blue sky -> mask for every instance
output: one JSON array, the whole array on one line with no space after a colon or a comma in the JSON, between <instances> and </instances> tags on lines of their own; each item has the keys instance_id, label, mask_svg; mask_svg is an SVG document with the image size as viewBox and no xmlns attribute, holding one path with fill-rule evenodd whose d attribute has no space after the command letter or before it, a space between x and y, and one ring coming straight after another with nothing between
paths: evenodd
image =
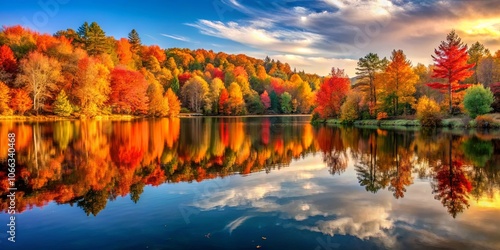
<instances>
[{"instance_id":1,"label":"blue sky","mask_svg":"<svg viewBox=\"0 0 500 250\"><path fill-rule=\"evenodd\" d=\"M0 25L13 25L20 24L43 33L51 33L68 28L77 29L85 21L95 21L105 30L106 34L116 38L125 37L134 28L138 31L144 44L157 44L164 48L175 47L202 48L231 53L244 53L261 59L267 55L289 63L294 67L323 75L327 74L332 66L344 68L350 76L354 76L356 61L371 51L389 57L392 49L403 49L413 63L431 63L431 54L451 29L455 29L468 45L478 40L493 52L500 48L500 6L496 0L467 1L451 0L445 1L383 0L284 0L280 1L272 0L243 0L125 1L103 1L95 2L76 0L48 0L32 1L20 0L16 1L2 1L0 12Z\"/></svg>"}]
</instances>

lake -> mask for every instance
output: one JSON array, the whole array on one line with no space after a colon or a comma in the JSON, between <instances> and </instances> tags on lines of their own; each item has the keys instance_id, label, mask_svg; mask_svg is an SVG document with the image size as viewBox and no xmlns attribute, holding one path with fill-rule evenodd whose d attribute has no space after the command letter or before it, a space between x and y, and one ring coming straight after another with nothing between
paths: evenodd
<instances>
[{"instance_id":1,"label":"lake","mask_svg":"<svg viewBox=\"0 0 500 250\"><path fill-rule=\"evenodd\" d=\"M125 121L0 122L0 156L2 160L1 181L0 249L316 249L500 249L500 135L492 132L403 129L316 127L309 124L309 117L214 118L200 117ZM8 241L9 205L9 187L7 167L9 131L16 134L15 224L15 243Z\"/></svg>"}]
</instances>

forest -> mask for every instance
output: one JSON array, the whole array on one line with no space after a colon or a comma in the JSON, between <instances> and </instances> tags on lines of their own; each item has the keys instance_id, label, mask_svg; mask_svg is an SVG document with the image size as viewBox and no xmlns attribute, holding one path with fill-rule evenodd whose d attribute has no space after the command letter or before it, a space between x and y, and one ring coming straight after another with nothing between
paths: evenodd
<instances>
[{"instance_id":1,"label":"forest","mask_svg":"<svg viewBox=\"0 0 500 250\"><path fill-rule=\"evenodd\" d=\"M347 123L362 119L382 119L411 116L416 117L424 125L432 125L439 122L442 117L460 114L466 114L472 118L500 109L500 50L492 53L478 41L469 47L452 30L435 50L432 65L417 64L413 65L402 50L393 50L389 59L370 52L358 61L355 77L349 78L340 67L332 67L330 75L322 76L292 69L289 64L267 57L262 60L240 54L236 55L202 49L162 48L156 45L143 45L137 30L131 30L127 38L116 39L107 35L96 22L86 23L76 29L61 30L52 35L44 34L19 26L3 27L0 32L0 115L55 115L65 117L93 117L101 115L120 114L157 117L177 116L181 112L191 112L211 115L280 114L315 114L315 118L336 118Z\"/></svg>"}]
</instances>

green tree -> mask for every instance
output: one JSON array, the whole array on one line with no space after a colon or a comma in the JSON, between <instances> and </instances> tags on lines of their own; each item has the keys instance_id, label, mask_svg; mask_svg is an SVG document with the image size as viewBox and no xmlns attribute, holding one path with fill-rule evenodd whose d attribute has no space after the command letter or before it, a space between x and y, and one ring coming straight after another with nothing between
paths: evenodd
<instances>
[{"instance_id":1,"label":"green tree","mask_svg":"<svg viewBox=\"0 0 500 250\"><path fill-rule=\"evenodd\" d=\"M68 99L68 97L65 91L61 89L61 92L57 95L56 99L53 104L53 111L56 115L65 117L70 116L73 111L73 109Z\"/></svg>"},{"instance_id":2,"label":"green tree","mask_svg":"<svg viewBox=\"0 0 500 250\"><path fill-rule=\"evenodd\" d=\"M377 101L376 88L375 84L375 80L377 73L381 72L386 66L388 62L386 58L380 59L378 55L373 53L368 53L364 58L360 58L357 64L356 73L358 77L358 85L363 85L369 89L369 100L372 105L376 105Z\"/></svg>"},{"instance_id":3,"label":"green tree","mask_svg":"<svg viewBox=\"0 0 500 250\"><path fill-rule=\"evenodd\" d=\"M291 104L292 99L291 95L287 92L284 92L281 96L281 108L283 112L283 113L288 114L292 112L292 102Z\"/></svg>"},{"instance_id":4,"label":"green tree","mask_svg":"<svg viewBox=\"0 0 500 250\"><path fill-rule=\"evenodd\" d=\"M484 141L474 136L468 139L462 144L462 148L465 156L469 159L476 165L479 167L484 167L486 163L490 160L494 152L494 147L492 141Z\"/></svg>"},{"instance_id":5,"label":"green tree","mask_svg":"<svg viewBox=\"0 0 500 250\"><path fill-rule=\"evenodd\" d=\"M489 88L485 88L481 85L474 85L476 86L469 87L466 91L463 102L464 107L471 118L475 118L476 116L488 113L492 110L491 105L494 100L493 94Z\"/></svg>"},{"instance_id":6,"label":"green tree","mask_svg":"<svg viewBox=\"0 0 500 250\"><path fill-rule=\"evenodd\" d=\"M340 118L342 122L347 123L351 123L358 119L359 118L360 108L360 104L362 100L362 96L356 91L352 90L348 92L345 102L342 104L341 109L341 113Z\"/></svg>"},{"instance_id":7,"label":"green tree","mask_svg":"<svg viewBox=\"0 0 500 250\"><path fill-rule=\"evenodd\" d=\"M281 111L280 103L279 98L275 91L271 91L270 97L271 103L271 110L272 110L276 113L280 113Z\"/></svg>"},{"instance_id":8,"label":"green tree","mask_svg":"<svg viewBox=\"0 0 500 250\"><path fill-rule=\"evenodd\" d=\"M141 40L139 36L139 35L135 29L132 29L128 36L129 43L131 44L131 49L132 53L136 54L140 51L141 47Z\"/></svg>"},{"instance_id":9,"label":"green tree","mask_svg":"<svg viewBox=\"0 0 500 250\"><path fill-rule=\"evenodd\" d=\"M86 21L78 30L79 39L82 44L87 51L89 55L98 55L104 53L108 50L109 46L105 33L97 23L93 21L89 26Z\"/></svg>"},{"instance_id":10,"label":"green tree","mask_svg":"<svg viewBox=\"0 0 500 250\"><path fill-rule=\"evenodd\" d=\"M177 76L176 76L172 79L170 87L173 91L176 94L180 93L179 92L180 87L179 80Z\"/></svg>"}]
</instances>

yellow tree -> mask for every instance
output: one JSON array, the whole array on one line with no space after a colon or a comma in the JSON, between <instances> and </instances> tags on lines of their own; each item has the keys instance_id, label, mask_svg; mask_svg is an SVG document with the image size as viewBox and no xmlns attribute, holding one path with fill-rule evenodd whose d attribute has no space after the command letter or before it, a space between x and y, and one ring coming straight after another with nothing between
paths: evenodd
<instances>
[{"instance_id":1,"label":"yellow tree","mask_svg":"<svg viewBox=\"0 0 500 250\"><path fill-rule=\"evenodd\" d=\"M245 108L245 104L242 91L238 83L234 82L233 81L228 88L229 98L228 102L231 110L231 113L237 115L245 114L246 112Z\"/></svg>"},{"instance_id":2,"label":"yellow tree","mask_svg":"<svg viewBox=\"0 0 500 250\"><path fill-rule=\"evenodd\" d=\"M391 103L394 115L398 115L399 105L402 103L407 103L411 104L415 102L413 95L416 92L415 85L418 80L418 76L414 72L412 68L411 63L406 57L402 50L392 50L391 60L385 71L384 91L386 95L386 99Z\"/></svg>"},{"instance_id":3,"label":"yellow tree","mask_svg":"<svg viewBox=\"0 0 500 250\"><path fill-rule=\"evenodd\" d=\"M76 77L76 84L74 87L74 95L77 99L84 114L92 116L97 115L104 106L104 104L108 99L108 95L111 90L109 80L108 82L109 71L105 65L93 58L85 57L78 62L78 71Z\"/></svg>"},{"instance_id":4,"label":"yellow tree","mask_svg":"<svg viewBox=\"0 0 500 250\"><path fill-rule=\"evenodd\" d=\"M208 83L200 76L196 76L189 79L184 85L181 90L181 93L183 100L190 109L195 112L201 112L205 102L206 102L207 96L209 89Z\"/></svg>"},{"instance_id":5,"label":"yellow tree","mask_svg":"<svg viewBox=\"0 0 500 250\"><path fill-rule=\"evenodd\" d=\"M163 87L155 80L154 82L150 83L147 91L149 100L149 115L153 116L162 117L167 116L169 111L169 107L167 99L163 97Z\"/></svg>"},{"instance_id":6,"label":"yellow tree","mask_svg":"<svg viewBox=\"0 0 500 250\"><path fill-rule=\"evenodd\" d=\"M315 96L308 82L303 81L300 85L297 90L298 107L298 111L301 113L309 113L314 103Z\"/></svg>"},{"instance_id":7,"label":"yellow tree","mask_svg":"<svg viewBox=\"0 0 500 250\"><path fill-rule=\"evenodd\" d=\"M0 115L4 115L9 114L13 111L9 108L9 103L11 98L10 93L10 88L4 83L0 81Z\"/></svg>"},{"instance_id":8,"label":"yellow tree","mask_svg":"<svg viewBox=\"0 0 500 250\"><path fill-rule=\"evenodd\" d=\"M209 92L207 95L207 101L205 105L205 109L207 112L217 114L218 112L218 108L219 98L221 91L225 88L223 83L221 79L217 78L213 78L209 86Z\"/></svg>"},{"instance_id":9,"label":"yellow tree","mask_svg":"<svg viewBox=\"0 0 500 250\"><path fill-rule=\"evenodd\" d=\"M22 60L20 66L20 72L16 80L17 81L17 85L23 87L30 95L33 101L33 108L38 114L38 112L46 98L50 96L51 91L55 91L57 88L57 84L61 79L61 65L54 59L48 57L38 52L32 52L26 57L28 58Z\"/></svg>"},{"instance_id":10,"label":"yellow tree","mask_svg":"<svg viewBox=\"0 0 500 250\"><path fill-rule=\"evenodd\" d=\"M169 112L169 117L176 116L180 113L181 106L181 103L178 98L176 94L173 92L171 88L170 88L166 91L165 96L168 100Z\"/></svg>"}]
</instances>

